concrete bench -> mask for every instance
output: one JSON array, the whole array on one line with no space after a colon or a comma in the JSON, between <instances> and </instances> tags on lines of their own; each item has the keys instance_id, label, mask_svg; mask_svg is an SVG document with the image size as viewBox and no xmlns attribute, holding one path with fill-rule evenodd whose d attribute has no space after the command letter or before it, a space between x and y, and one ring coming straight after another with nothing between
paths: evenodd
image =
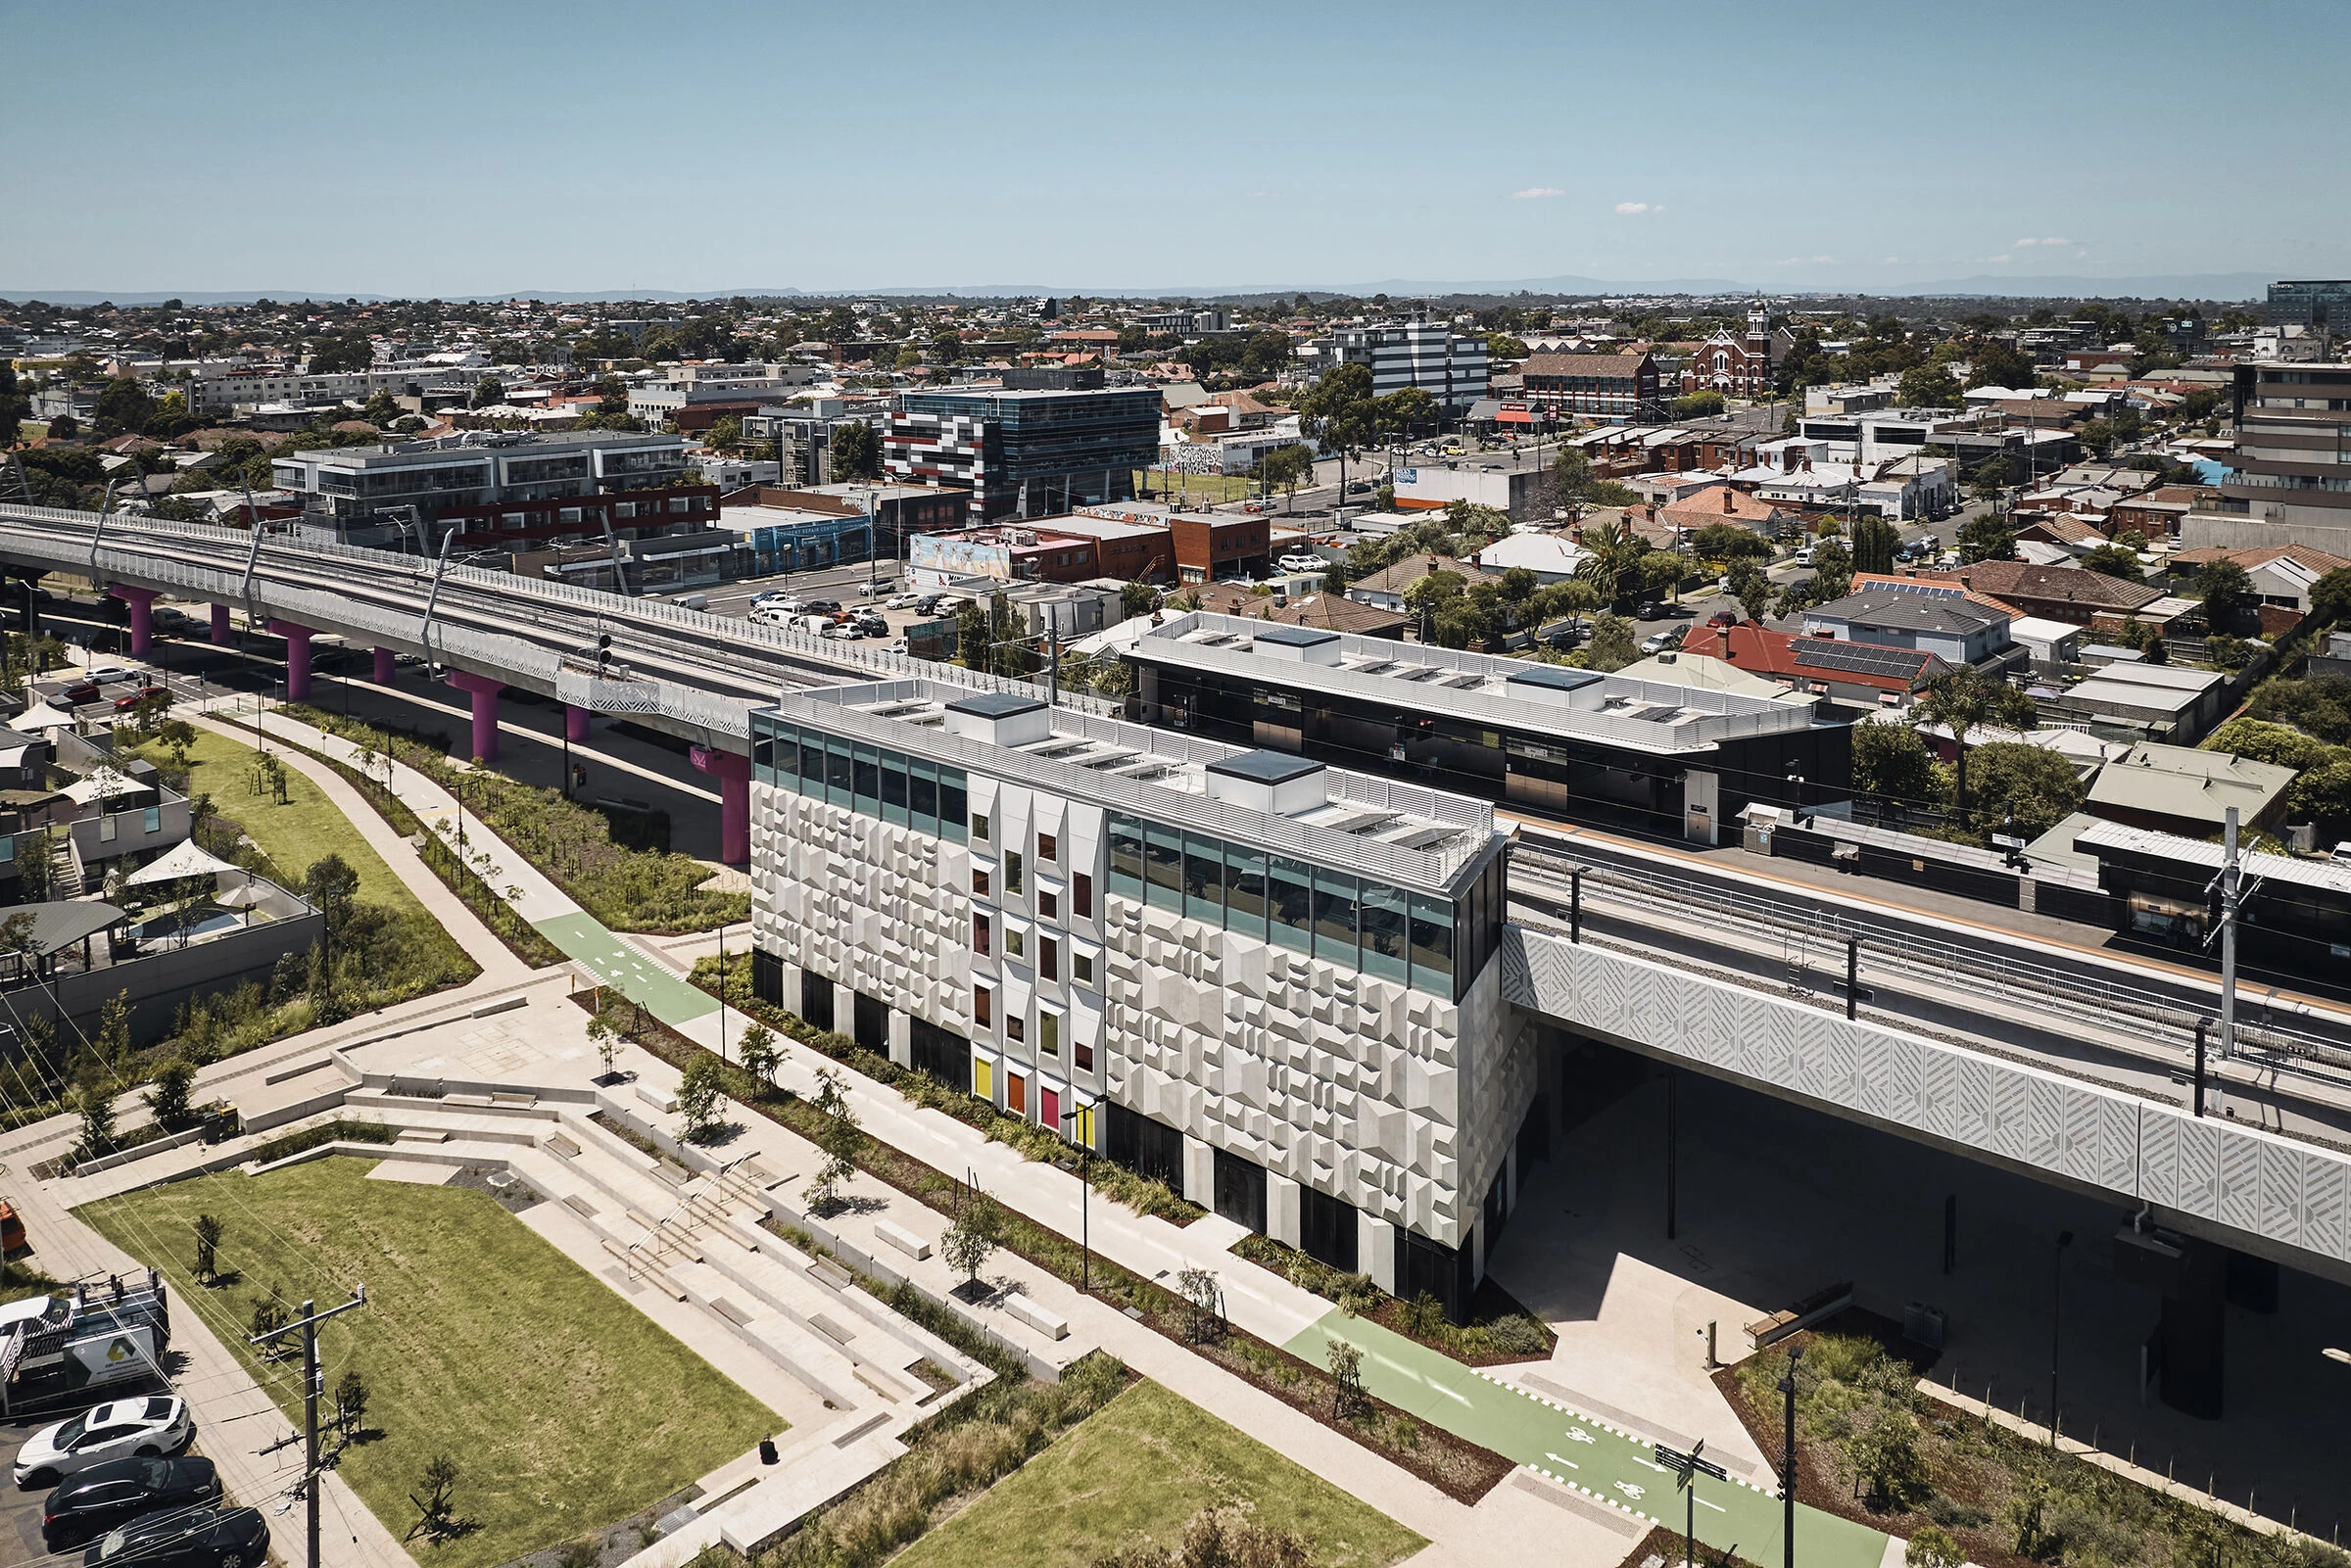
<instances>
[{"instance_id":1,"label":"concrete bench","mask_svg":"<svg viewBox=\"0 0 2351 1568\"><path fill-rule=\"evenodd\" d=\"M493 1105L497 1107L530 1109L536 1107L537 1099L535 1094L524 1092L494 1091L490 1097Z\"/></svg>"},{"instance_id":2,"label":"concrete bench","mask_svg":"<svg viewBox=\"0 0 2351 1568\"><path fill-rule=\"evenodd\" d=\"M448 1106L471 1109L488 1109L496 1103L494 1095L475 1093L452 1093L444 1097L444 1104Z\"/></svg>"},{"instance_id":3,"label":"concrete bench","mask_svg":"<svg viewBox=\"0 0 2351 1568\"><path fill-rule=\"evenodd\" d=\"M565 1206L584 1218L593 1218L599 1212L588 1200L576 1193L565 1197L562 1201Z\"/></svg>"},{"instance_id":4,"label":"concrete bench","mask_svg":"<svg viewBox=\"0 0 2351 1568\"><path fill-rule=\"evenodd\" d=\"M880 1241L917 1259L929 1259L934 1251L931 1244L919 1236L892 1221L881 1220L875 1224L875 1234Z\"/></svg>"},{"instance_id":5,"label":"concrete bench","mask_svg":"<svg viewBox=\"0 0 2351 1568\"><path fill-rule=\"evenodd\" d=\"M401 1143L439 1144L448 1141L449 1134L445 1129L402 1128L396 1134L395 1141Z\"/></svg>"},{"instance_id":6,"label":"concrete bench","mask_svg":"<svg viewBox=\"0 0 2351 1568\"><path fill-rule=\"evenodd\" d=\"M1065 1339L1069 1333L1068 1320L1049 1307L1017 1291L1005 1303L1006 1310L1016 1318L1053 1340Z\"/></svg>"},{"instance_id":7,"label":"concrete bench","mask_svg":"<svg viewBox=\"0 0 2351 1568\"><path fill-rule=\"evenodd\" d=\"M662 1089L640 1081L633 1087L637 1097L663 1114L675 1114L678 1108L678 1102L674 1091Z\"/></svg>"},{"instance_id":8,"label":"concrete bench","mask_svg":"<svg viewBox=\"0 0 2351 1568\"><path fill-rule=\"evenodd\" d=\"M567 1159L578 1159L582 1153L580 1145L562 1134L553 1134L544 1140L544 1146L552 1152Z\"/></svg>"}]
</instances>

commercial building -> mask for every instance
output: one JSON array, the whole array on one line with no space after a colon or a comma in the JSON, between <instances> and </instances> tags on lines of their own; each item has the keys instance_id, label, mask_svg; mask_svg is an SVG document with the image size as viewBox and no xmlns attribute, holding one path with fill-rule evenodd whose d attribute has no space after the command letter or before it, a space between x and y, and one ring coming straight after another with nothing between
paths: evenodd
<instances>
[{"instance_id":1,"label":"commercial building","mask_svg":"<svg viewBox=\"0 0 2351 1568\"><path fill-rule=\"evenodd\" d=\"M1621 421L1657 418L1663 413L1659 372L1654 356L1645 352L1637 355L1539 354L1530 356L1521 366L1524 400L1557 413Z\"/></svg>"},{"instance_id":2,"label":"commercial building","mask_svg":"<svg viewBox=\"0 0 2351 1568\"><path fill-rule=\"evenodd\" d=\"M2236 365L2232 401L2236 429L2236 449L2231 468L2222 476L2217 499L2199 503L2182 523L2183 544L2235 547L2298 543L2342 555L2351 555L2351 364L2262 362ZM2345 324L2351 326L2351 307L2344 307Z\"/></svg>"},{"instance_id":3,"label":"commercial building","mask_svg":"<svg viewBox=\"0 0 2351 1568\"><path fill-rule=\"evenodd\" d=\"M1548 464L1514 467L1499 463L1476 463L1465 466L1421 466L1396 469L1391 475L1397 510L1438 510L1459 499L1506 511L1514 522L1549 521L1554 513L1554 481Z\"/></svg>"},{"instance_id":4,"label":"commercial building","mask_svg":"<svg viewBox=\"0 0 2351 1568\"><path fill-rule=\"evenodd\" d=\"M356 448L316 449L276 455L271 462L273 484L302 498L304 530L350 543L434 553L446 532L468 535L466 548L499 550L603 542L607 535L633 537L694 531L716 522L717 487L682 484L686 466L683 441L676 436L600 432L539 435L470 432L460 436Z\"/></svg>"},{"instance_id":5,"label":"commercial building","mask_svg":"<svg viewBox=\"0 0 2351 1568\"><path fill-rule=\"evenodd\" d=\"M1344 364L1362 364L1371 371L1373 396L1382 398L1410 388L1426 392L1444 414L1462 414L1488 391L1490 376L1489 356L1484 339L1454 333L1447 324L1417 318L1409 321L1342 328L1299 348L1296 357L1316 377Z\"/></svg>"},{"instance_id":6,"label":"commercial building","mask_svg":"<svg viewBox=\"0 0 2351 1568\"><path fill-rule=\"evenodd\" d=\"M2337 340L2351 339L2351 280L2284 280L2268 286L2264 322L2271 327L2299 326L2314 334L2329 334Z\"/></svg>"},{"instance_id":7,"label":"commercial building","mask_svg":"<svg viewBox=\"0 0 2351 1568\"><path fill-rule=\"evenodd\" d=\"M1815 725L1807 712L1756 698L1496 656L1193 612L1145 629L1123 652L1135 669L1137 700L1146 720L1192 734L1302 755L1444 789L1596 821L1620 822L1707 843L1750 803L1809 807L1849 796L1850 753L1847 727Z\"/></svg>"},{"instance_id":8,"label":"commercial building","mask_svg":"<svg viewBox=\"0 0 2351 1568\"><path fill-rule=\"evenodd\" d=\"M433 391L459 392L471 389L485 372L479 367L393 363L348 372L311 372L284 366L256 367L199 365L187 380L174 386L183 394L192 416L216 416L268 404L329 405L348 402L363 404L378 393L414 398Z\"/></svg>"},{"instance_id":9,"label":"commercial building","mask_svg":"<svg viewBox=\"0 0 2351 1568\"><path fill-rule=\"evenodd\" d=\"M1540 1126L1533 1048L1500 991L1506 863L1489 805L1300 759L1126 723L1017 695L913 679L794 693L753 718L753 983L760 997L1170 1184L1224 1217L1409 1298L1427 1291L1461 1319L1511 1204L1520 1130Z\"/></svg>"},{"instance_id":10,"label":"commercial building","mask_svg":"<svg viewBox=\"0 0 2351 1568\"><path fill-rule=\"evenodd\" d=\"M1998 430L1998 416L1987 412L1887 407L1851 413L1806 413L1799 422L1799 436L1828 444L1823 456L1870 464L1917 454L1930 444L1951 449L1954 437Z\"/></svg>"},{"instance_id":11,"label":"commercial building","mask_svg":"<svg viewBox=\"0 0 2351 1568\"><path fill-rule=\"evenodd\" d=\"M877 398L821 398L783 404L769 401L741 420L745 442L776 442L784 482L800 486L828 485L836 482L832 453L834 433L852 423L879 431L886 422L890 401Z\"/></svg>"},{"instance_id":12,"label":"commercial building","mask_svg":"<svg viewBox=\"0 0 2351 1568\"><path fill-rule=\"evenodd\" d=\"M1104 576L1095 540L1085 534L1005 524L1001 527L925 534L910 541L907 558L910 587L945 591L976 578L1008 584L1020 582L1077 583Z\"/></svg>"},{"instance_id":13,"label":"commercial building","mask_svg":"<svg viewBox=\"0 0 2351 1568\"><path fill-rule=\"evenodd\" d=\"M968 493L967 515L973 523L1052 515L1087 505L1131 499L1135 474L1158 460L1161 397L1154 388L1121 388L1069 392L980 389L908 391L888 419L884 440L886 473L896 482L960 488Z\"/></svg>"}]
</instances>

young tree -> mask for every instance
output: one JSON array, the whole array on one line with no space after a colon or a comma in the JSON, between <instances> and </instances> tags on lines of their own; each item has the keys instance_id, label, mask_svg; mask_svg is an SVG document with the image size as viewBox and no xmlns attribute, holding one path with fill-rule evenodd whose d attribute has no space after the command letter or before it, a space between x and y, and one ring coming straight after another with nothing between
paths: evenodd
<instances>
[{"instance_id":1,"label":"young tree","mask_svg":"<svg viewBox=\"0 0 2351 1568\"><path fill-rule=\"evenodd\" d=\"M966 1274L966 1289L976 1292L979 1272L1002 1242L1005 1218L1002 1209L992 1197L975 1186L964 1194L951 1226L942 1238L941 1255L950 1267Z\"/></svg>"},{"instance_id":2,"label":"young tree","mask_svg":"<svg viewBox=\"0 0 2351 1568\"><path fill-rule=\"evenodd\" d=\"M1176 1281L1177 1292L1185 1304L1185 1330L1187 1338L1196 1343L1208 1344L1223 1339L1226 1325L1223 1294L1216 1273L1196 1266L1188 1266L1177 1273Z\"/></svg>"},{"instance_id":3,"label":"young tree","mask_svg":"<svg viewBox=\"0 0 2351 1568\"><path fill-rule=\"evenodd\" d=\"M249 1333L257 1339L284 1328L290 1318L281 1291L274 1284L266 1294L257 1299L249 1319ZM276 1351L273 1346L264 1353L272 1355Z\"/></svg>"},{"instance_id":4,"label":"young tree","mask_svg":"<svg viewBox=\"0 0 2351 1568\"><path fill-rule=\"evenodd\" d=\"M218 1218L209 1213L199 1214L194 1224L196 1247L194 1273L198 1279L209 1283L216 1274L218 1248L224 1232L224 1226Z\"/></svg>"},{"instance_id":5,"label":"young tree","mask_svg":"<svg viewBox=\"0 0 2351 1568\"><path fill-rule=\"evenodd\" d=\"M612 1070L619 1042L618 1030L603 1013L600 1012L591 1017L586 1026L586 1033L607 1074Z\"/></svg>"},{"instance_id":6,"label":"young tree","mask_svg":"<svg viewBox=\"0 0 2351 1568\"><path fill-rule=\"evenodd\" d=\"M333 1389L333 1418L336 1426L347 1437L357 1434L360 1429L369 1396L364 1380L356 1368L346 1370Z\"/></svg>"},{"instance_id":7,"label":"young tree","mask_svg":"<svg viewBox=\"0 0 2351 1568\"><path fill-rule=\"evenodd\" d=\"M1125 583L1121 590L1121 613L1124 620L1149 615L1158 604L1159 591L1154 585L1137 581Z\"/></svg>"},{"instance_id":8,"label":"young tree","mask_svg":"<svg viewBox=\"0 0 2351 1568\"><path fill-rule=\"evenodd\" d=\"M855 1172L857 1157L863 1153L868 1142L850 1107L841 1077L830 1066L818 1071L818 1090L809 1105L823 1118L814 1141L823 1159L801 1198L814 1213L829 1213L837 1200L837 1185Z\"/></svg>"},{"instance_id":9,"label":"young tree","mask_svg":"<svg viewBox=\"0 0 2351 1568\"><path fill-rule=\"evenodd\" d=\"M330 853L310 865L302 885L305 896L319 909L324 925L324 943L330 959L338 947L356 902L360 881L358 872L337 853Z\"/></svg>"},{"instance_id":10,"label":"young tree","mask_svg":"<svg viewBox=\"0 0 2351 1568\"><path fill-rule=\"evenodd\" d=\"M1582 503L1589 499L1595 480L1593 466L1589 457L1581 449L1569 446L1559 448L1552 466L1555 494L1562 503Z\"/></svg>"},{"instance_id":11,"label":"young tree","mask_svg":"<svg viewBox=\"0 0 2351 1568\"><path fill-rule=\"evenodd\" d=\"M758 1082L763 1092L772 1093L775 1088L775 1075L783 1060L774 1033L765 1023L754 1022L745 1030L740 1043L739 1056L741 1064Z\"/></svg>"},{"instance_id":12,"label":"young tree","mask_svg":"<svg viewBox=\"0 0 2351 1568\"><path fill-rule=\"evenodd\" d=\"M1333 1416L1341 1420L1348 1419L1366 1404L1362 1374L1363 1351L1351 1342L1333 1337L1326 1342L1326 1361L1333 1383Z\"/></svg>"},{"instance_id":13,"label":"young tree","mask_svg":"<svg viewBox=\"0 0 2351 1568\"><path fill-rule=\"evenodd\" d=\"M420 1534L437 1543L462 1533L462 1524L454 1511L453 1493L461 1472L453 1459L437 1453L427 1464L421 1476L422 1497L411 1492L409 1500L420 1511L418 1520L408 1533L408 1539Z\"/></svg>"},{"instance_id":14,"label":"young tree","mask_svg":"<svg viewBox=\"0 0 2351 1568\"><path fill-rule=\"evenodd\" d=\"M716 1057L697 1053L688 1064L682 1075L677 1097L682 1123L682 1134L686 1141L698 1142L709 1138L720 1126L725 1105L725 1069Z\"/></svg>"},{"instance_id":15,"label":"young tree","mask_svg":"<svg viewBox=\"0 0 2351 1568\"><path fill-rule=\"evenodd\" d=\"M1922 726L1941 726L1950 731L1956 751L1956 801L1963 811L1967 805L1968 736L1989 726L2024 731L2035 723L2036 711L2032 698L2003 681L1967 666L1940 675L1923 689L1912 709L1913 721Z\"/></svg>"},{"instance_id":16,"label":"young tree","mask_svg":"<svg viewBox=\"0 0 2351 1568\"><path fill-rule=\"evenodd\" d=\"M144 1097L158 1124L168 1132L179 1131L192 1123L191 1105L192 1089L197 1068L184 1058L174 1058L161 1066L154 1075L152 1088Z\"/></svg>"}]
</instances>

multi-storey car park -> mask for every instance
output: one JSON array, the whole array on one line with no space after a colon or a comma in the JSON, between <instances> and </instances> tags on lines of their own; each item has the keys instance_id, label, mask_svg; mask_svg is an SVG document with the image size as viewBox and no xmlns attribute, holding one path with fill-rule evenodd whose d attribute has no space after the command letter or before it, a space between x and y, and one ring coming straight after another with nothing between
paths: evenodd
<instances>
[{"instance_id":1,"label":"multi-storey car park","mask_svg":"<svg viewBox=\"0 0 2351 1568\"><path fill-rule=\"evenodd\" d=\"M1712 845L1750 804L1815 808L1850 797L1850 729L1845 722L1823 722L1813 704L1745 695L1367 637L1194 611L1146 628L1126 645L1143 716L1156 724L1422 783L1437 788L1597 818Z\"/></svg>"},{"instance_id":2,"label":"multi-storey car park","mask_svg":"<svg viewBox=\"0 0 2351 1568\"><path fill-rule=\"evenodd\" d=\"M1225 1216L1410 1298L1427 1291L1462 1315L1512 1200L1516 1144L1523 1128L1538 1128L1532 1050L1503 996L1495 956L1505 921L1504 844L1487 804L1271 752L1138 726L1020 695L912 679L793 692L753 718L752 845L756 985L759 995L1168 1182Z\"/></svg>"}]
</instances>

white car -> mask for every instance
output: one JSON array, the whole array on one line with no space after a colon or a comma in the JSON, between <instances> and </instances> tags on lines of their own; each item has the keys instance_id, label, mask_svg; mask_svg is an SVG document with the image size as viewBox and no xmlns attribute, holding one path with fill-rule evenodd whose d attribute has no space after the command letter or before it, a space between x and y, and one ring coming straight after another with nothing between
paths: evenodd
<instances>
[{"instance_id":1,"label":"white car","mask_svg":"<svg viewBox=\"0 0 2351 1568\"><path fill-rule=\"evenodd\" d=\"M827 640L851 641L861 641L864 635L855 624L845 623L834 623L826 627L820 635Z\"/></svg>"},{"instance_id":2,"label":"white car","mask_svg":"<svg viewBox=\"0 0 2351 1568\"><path fill-rule=\"evenodd\" d=\"M891 609L908 609L918 607L924 595L917 593L901 593L888 599L886 607Z\"/></svg>"},{"instance_id":3,"label":"white car","mask_svg":"<svg viewBox=\"0 0 2351 1568\"><path fill-rule=\"evenodd\" d=\"M1309 573L1326 570L1327 563L1319 555L1299 553L1283 555L1277 563L1284 572L1297 573Z\"/></svg>"},{"instance_id":4,"label":"white car","mask_svg":"<svg viewBox=\"0 0 2351 1568\"><path fill-rule=\"evenodd\" d=\"M100 685L112 684L133 680L140 673L129 667L117 664L92 664L85 672L85 680Z\"/></svg>"},{"instance_id":5,"label":"white car","mask_svg":"<svg viewBox=\"0 0 2351 1568\"><path fill-rule=\"evenodd\" d=\"M40 1430L23 1445L15 1464L15 1479L19 1487L54 1485L58 1479L112 1459L133 1456L155 1456L178 1451L193 1439L193 1421L185 1401L173 1395L125 1399L95 1407L74 1418Z\"/></svg>"}]
</instances>

